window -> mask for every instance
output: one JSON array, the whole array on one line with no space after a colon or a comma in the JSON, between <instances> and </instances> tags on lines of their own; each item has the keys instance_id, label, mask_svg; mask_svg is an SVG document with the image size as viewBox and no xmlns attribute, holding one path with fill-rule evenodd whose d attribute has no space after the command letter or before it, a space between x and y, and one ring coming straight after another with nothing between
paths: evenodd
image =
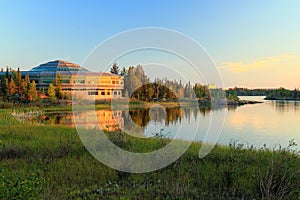
<instances>
[{"instance_id":1,"label":"window","mask_svg":"<svg viewBox=\"0 0 300 200\"><path fill-rule=\"evenodd\" d=\"M74 80L74 84L84 84L85 82L85 80Z\"/></svg>"},{"instance_id":2,"label":"window","mask_svg":"<svg viewBox=\"0 0 300 200\"><path fill-rule=\"evenodd\" d=\"M107 95L110 95L110 92L107 92Z\"/></svg>"},{"instance_id":3,"label":"window","mask_svg":"<svg viewBox=\"0 0 300 200\"><path fill-rule=\"evenodd\" d=\"M41 78L50 80L54 80L56 78L53 76L41 76Z\"/></svg>"},{"instance_id":4,"label":"window","mask_svg":"<svg viewBox=\"0 0 300 200\"><path fill-rule=\"evenodd\" d=\"M105 95L105 92L101 92L101 95Z\"/></svg>"},{"instance_id":5,"label":"window","mask_svg":"<svg viewBox=\"0 0 300 200\"><path fill-rule=\"evenodd\" d=\"M42 83L45 84L49 84L54 82L51 80L43 80Z\"/></svg>"},{"instance_id":6,"label":"window","mask_svg":"<svg viewBox=\"0 0 300 200\"><path fill-rule=\"evenodd\" d=\"M115 84L115 81L112 81L112 84Z\"/></svg>"},{"instance_id":7,"label":"window","mask_svg":"<svg viewBox=\"0 0 300 200\"><path fill-rule=\"evenodd\" d=\"M87 93L89 94L87 95L98 95L98 92L91 91Z\"/></svg>"},{"instance_id":8,"label":"window","mask_svg":"<svg viewBox=\"0 0 300 200\"><path fill-rule=\"evenodd\" d=\"M109 79L108 81L103 80L102 79L101 84L110 84L110 83Z\"/></svg>"},{"instance_id":9,"label":"window","mask_svg":"<svg viewBox=\"0 0 300 200\"><path fill-rule=\"evenodd\" d=\"M70 80L61 80L61 83L66 84L70 84Z\"/></svg>"},{"instance_id":10,"label":"window","mask_svg":"<svg viewBox=\"0 0 300 200\"><path fill-rule=\"evenodd\" d=\"M112 94L117 95L118 95L118 92L115 92Z\"/></svg>"}]
</instances>

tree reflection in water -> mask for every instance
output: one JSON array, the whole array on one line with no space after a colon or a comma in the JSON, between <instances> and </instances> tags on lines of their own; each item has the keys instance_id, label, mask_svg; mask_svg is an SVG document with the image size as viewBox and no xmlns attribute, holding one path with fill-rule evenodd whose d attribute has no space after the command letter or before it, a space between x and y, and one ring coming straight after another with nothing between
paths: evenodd
<instances>
[{"instance_id":1,"label":"tree reflection in water","mask_svg":"<svg viewBox=\"0 0 300 200\"><path fill-rule=\"evenodd\" d=\"M199 117L199 115L205 116L212 110L224 108L222 107L213 108L206 106L181 106L183 107L175 106L165 106L158 104L154 104L146 108L134 108L130 109L126 112L125 110L103 110L89 111L78 113L74 116L72 112L61 113L53 113L45 114L36 118L29 119L32 123L67 126L76 127L74 118L76 118L77 126L88 129L93 129L95 128L106 131L111 132L115 131L119 129L132 133L135 135L143 134L148 125L152 122L158 122L164 126L176 125L180 125L182 120L186 118L189 122L192 116L196 119Z\"/></svg>"}]
</instances>

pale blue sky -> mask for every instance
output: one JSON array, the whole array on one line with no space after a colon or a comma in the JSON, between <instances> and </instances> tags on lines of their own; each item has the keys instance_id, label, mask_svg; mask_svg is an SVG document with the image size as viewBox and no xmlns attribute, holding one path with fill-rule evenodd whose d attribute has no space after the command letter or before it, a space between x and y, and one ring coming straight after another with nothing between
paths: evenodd
<instances>
[{"instance_id":1,"label":"pale blue sky","mask_svg":"<svg viewBox=\"0 0 300 200\"><path fill-rule=\"evenodd\" d=\"M143 27L160 27L174 29L191 37L203 46L219 68L227 87L237 85L253 87L257 86L266 87L276 87L281 85L288 87L300 87L296 74L300 75L300 1L294 0L217 0L203 1L199 0L189 1L163 1L159 0L143 1L47 1L27 1L23 0L15 1L1 0L0 5L0 67L11 66L27 69L49 60L62 59L81 64L92 49L98 44L107 38L122 31ZM273 76L258 76L268 72L277 73Z\"/></svg>"}]
</instances>

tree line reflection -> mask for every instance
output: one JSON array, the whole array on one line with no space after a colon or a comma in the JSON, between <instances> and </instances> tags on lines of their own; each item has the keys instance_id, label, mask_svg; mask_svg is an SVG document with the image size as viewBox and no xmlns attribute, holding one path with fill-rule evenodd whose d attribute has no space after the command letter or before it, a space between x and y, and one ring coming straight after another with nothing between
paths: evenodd
<instances>
[{"instance_id":1,"label":"tree line reflection","mask_svg":"<svg viewBox=\"0 0 300 200\"><path fill-rule=\"evenodd\" d=\"M182 107L178 106L172 107L157 105L153 105L155 106L144 108L133 109L123 110L105 110L87 111L74 114L72 112L62 113L51 113L40 116L29 120L34 123L54 125L58 125L74 127L79 127L87 129L94 129L94 128L111 132L115 131L119 129L137 134L143 134L147 126L152 122L159 122L165 126L176 125L181 123L182 119L186 119L189 121L192 117L197 118L201 116L206 116L212 110L219 109L223 108L200 107L196 106L184 106Z\"/></svg>"},{"instance_id":2,"label":"tree line reflection","mask_svg":"<svg viewBox=\"0 0 300 200\"><path fill-rule=\"evenodd\" d=\"M275 106L276 111L282 112L286 112L294 110L294 112L299 112L300 110L300 101L292 101L278 100L274 100L276 101L271 101L271 104L274 108Z\"/></svg>"}]
</instances>

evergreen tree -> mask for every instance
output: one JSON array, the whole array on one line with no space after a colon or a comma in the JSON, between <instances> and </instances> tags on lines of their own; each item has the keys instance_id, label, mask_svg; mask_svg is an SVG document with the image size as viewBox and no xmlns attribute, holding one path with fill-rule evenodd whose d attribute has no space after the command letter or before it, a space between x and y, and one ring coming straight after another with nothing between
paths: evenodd
<instances>
[{"instance_id":1,"label":"evergreen tree","mask_svg":"<svg viewBox=\"0 0 300 200\"><path fill-rule=\"evenodd\" d=\"M154 94L154 90L152 86L154 85L150 84L147 84L149 85L145 87L147 87L146 92L146 99L145 100L147 101L152 100Z\"/></svg>"},{"instance_id":2,"label":"evergreen tree","mask_svg":"<svg viewBox=\"0 0 300 200\"><path fill-rule=\"evenodd\" d=\"M120 74L121 76L125 76L126 72L126 68L124 66Z\"/></svg>"},{"instance_id":3,"label":"evergreen tree","mask_svg":"<svg viewBox=\"0 0 300 200\"><path fill-rule=\"evenodd\" d=\"M29 94L28 94L30 83L30 79L28 74L26 74L25 77L24 82L23 80L21 86L22 88L21 99L26 100L30 99L29 98Z\"/></svg>"},{"instance_id":4,"label":"evergreen tree","mask_svg":"<svg viewBox=\"0 0 300 200\"><path fill-rule=\"evenodd\" d=\"M47 92L51 102L53 103L56 102L56 89L52 83L50 83L49 87Z\"/></svg>"},{"instance_id":5,"label":"evergreen tree","mask_svg":"<svg viewBox=\"0 0 300 200\"><path fill-rule=\"evenodd\" d=\"M191 91L190 90L189 84L186 84L184 90L184 97L189 99Z\"/></svg>"},{"instance_id":6,"label":"evergreen tree","mask_svg":"<svg viewBox=\"0 0 300 200\"><path fill-rule=\"evenodd\" d=\"M22 81L20 68L18 67L16 78L16 82L17 92L19 94L21 94L21 87Z\"/></svg>"},{"instance_id":7,"label":"evergreen tree","mask_svg":"<svg viewBox=\"0 0 300 200\"><path fill-rule=\"evenodd\" d=\"M17 72L15 70L11 70L10 80L11 79L13 79L15 82L16 83L17 76Z\"/></svg>"},{"instance_id":8,"label":"evergreen tree","mask_svg":"<svg viewBox=\"0 0 300 200\"><path fill-rule=\"evenodd\" d=\"M148 77L146 76L144 71L141 65L138 65L135 69L135 75L136 77L141 83L143 85L147 84L149 81Z\"/></svg>"},{"instance_id":9,"label":"evergreen tree","mask_svg":"<svg viewBox=\"0 0 300 200\"><path fill-rule=\"evenodd\" d=\"M119 69L119 68L115 62L113 65L113 66L110 71L111 73L116 74L118 75L120 70Z\"/></svg>"},{"instance_id":10,"label":"evergreen tree","mask_svg":"<svg viewBox=\"0 0 300 200\"><path fill-rule=\"evenodd\" d=\"M36 101L38 98L38 94L36 88L36 84L34 80L29 84L28 96L30 101Z\"/></svg>"},{"instance_id":11,"label":"evergreen tree","mask_svg":"<svg viewBox=\"0 0 300 200\"><path fill-rule=\"evenodd\" d=\"M10 78L9 73L9 69L7 65L6 72L6 76L5 76L8 80Z\"/></svg>"},{"instance_id":12,"label":"evergreen tree","mask_svg":"<svg viewBox=\"0 0 300 200\"><path fill-rule=\"evenodd\" d=\"M4 100L8 100L8 96L9 94L8 90L9 86L9 82L7 78L1 77L1 95Z\"/></svg>"},{"instance_id":13,"label":"evergreen tree","mask_svg":"<svg viewBox=\"0 0 300 200\"><path fill-rule=\"evenodd\" d=\"M29 88L30 80L28 73L27 75L26 73L24 82L27 88Z\"/></svg>"},{"instance_id":14,"label":"evergreen tree","mask_svg":"<svg viewBox=\"0 0 300 200\"><path fill-rule=\"evenodd\" d=\"M128 92L129 97L133 94L134 90L138 88L140 85L141 87L141 81L137 79L137 77L135 75L135 70L133 66L129 67L127 76L125 80L124 81L126 82L125 86Z\"/></svg>"},{"instance_id":15,"label":"evergreen tree","mask_svg":"<svg viewBox=\"0 0 300 200\"><path fill-rule=\"evenodd\" d=\"M28 98L28 90L30 81L29 78L28 74L24 77L26 78L21 80L20 89L20 96L21 100L27 100Z\"/></svg>"},{"instance_id":16,"label":"evergreen tree","mask_svg":"<svg viewBox=\"0 0 300 200\"><path fill-rule=\"evenodd\" d=\"M181 79L177 87L177 92L176 90L177 94L177 98L182 99L184 98L184 89Z\"/></svg>"},{"instance_id":17,"label":"evergreen tree","mask_svg":"<svg viewBox=\"0 0 300 200\"><path fill-rule=\"evenodd\" d=\"M60 76L58 73L56 80L56 86L55 84L56 89L56 98L59 99L63 99L63 95L64 97L62 87Z\"/></svg>"},{"instance_id":18,"label":"evergreen tree","mask_svg":"<svg viewBox=\"0 0 300 200\"><path fill-rule=\"evenodd\" d=\"M9 95L12 95L16 93L16 85L13 79L11 79L11 80L8 87L8 91Z\"/></svg>"}]
</instances>

